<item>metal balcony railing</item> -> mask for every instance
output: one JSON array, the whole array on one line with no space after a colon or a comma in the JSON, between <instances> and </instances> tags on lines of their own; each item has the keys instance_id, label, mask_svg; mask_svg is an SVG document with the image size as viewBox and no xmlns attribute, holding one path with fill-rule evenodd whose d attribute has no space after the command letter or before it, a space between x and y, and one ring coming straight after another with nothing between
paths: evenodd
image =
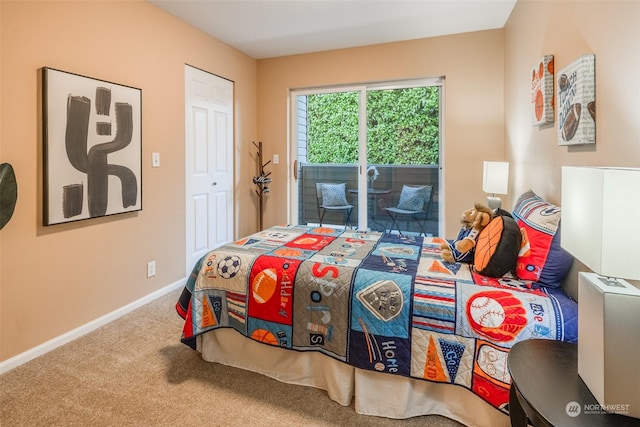
<instances>
[{"instance_id":1,"label":"metal balcony railing","mask_svg":"<svg viewBox=\"0 0 640 427\"><path fill-rule=\"evenodd\" d=\"M377 191L369 193L368 208L368 225L371 230L390 232L392 220L383 208L396 206L403 185L430 185L434 188L427 214L426 228L427 234L438 235L439 225L439 167L435 165L375 165L379 173L377 179L368 185ZM360 228L358 222L358 166L354 164L316 164L300 163L298 173L299 224L319 224L319 217L317 205L316 182L337 183L346 183L348 201L355 206L350 218L355 228ZM325 215L323 223L329 225L344 226L344 212L330 212ZM404 233L419 234L420 228L415 220L399 220L400 232Z\"/></svg>"}]
</instances>

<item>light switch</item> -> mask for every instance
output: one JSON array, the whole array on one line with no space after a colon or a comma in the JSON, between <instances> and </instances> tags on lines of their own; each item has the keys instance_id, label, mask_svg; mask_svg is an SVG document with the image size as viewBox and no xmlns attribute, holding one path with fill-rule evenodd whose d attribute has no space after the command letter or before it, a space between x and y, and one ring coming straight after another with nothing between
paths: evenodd
<instances>
[{"instance_id":1,"label":"light switch","mask_svg":"<svg viewBox=\"0 0 640 427\"><path fill-rule=\"evenodd\" d=\"M152 167L157 168L155 167L160 167L160 154L158 153L152 153Z\"/></svg>"},{"instance_id":2,"label":"light switch","mask_svg":"<svg viewBox=\"0 0 640 427\"><path fill-rule=\"evenodd\" d=\"M279 155L277 154L273 154L273 164L278 164L279 162Z\"/></svg>"}]
</instances>

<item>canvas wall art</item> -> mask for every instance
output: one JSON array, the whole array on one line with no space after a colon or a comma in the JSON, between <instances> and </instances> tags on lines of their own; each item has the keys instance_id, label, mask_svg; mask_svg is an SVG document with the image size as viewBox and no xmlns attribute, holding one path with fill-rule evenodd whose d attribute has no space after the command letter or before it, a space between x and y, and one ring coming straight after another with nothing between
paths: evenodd
<instances>
[{"instance_id":1,"label":"canvas wall art","mask_svg":"<svg viewBox=\"0 0 640 427\"><path fill-rule=\"evenodd\" d=\"M141 143L141 89L118 84L45 67L42 71L43 82L44 202L44 226L134 211L142 210L141 191L142 150Z\"/></svg>"},{"instance_id":2,"label":"canvas wall art","mask_svg":"<svg viewBox=\"0 0 640 427\"><path fill-rule=\"evenodd\" d=\"M595 143L596 133L595 80L595 55L589 54L581 57L558 72L556 76L558 120L558 145L564 145L591 144Z\"/></svg>"},{"instance_id":3,"label":"canvas wall art","mask_svg":"<svg viewBox=\"0 0 640 427\"><path fill-rule=\"evenodd\" d=\"M536 126L554 122L554 59L553 55L545 55L532 70L531 91L531 100L532 124Z\"/></svg>"}]
</instances>

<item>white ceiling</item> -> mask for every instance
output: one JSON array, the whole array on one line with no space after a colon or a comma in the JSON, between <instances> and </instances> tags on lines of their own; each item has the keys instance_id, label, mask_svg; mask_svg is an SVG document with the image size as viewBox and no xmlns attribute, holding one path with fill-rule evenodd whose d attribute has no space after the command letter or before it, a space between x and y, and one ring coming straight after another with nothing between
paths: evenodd
<instances>
[{"instance_id":1,"label":"white ceiling","mask_svg":"<svg viewBox=\"0 0 640 427\"><path fill-rule=\"evenodd\" d=\"M258 59L430 37L484 30L503 28L517 0L147 0L151 3L208 34L234 47L252 57Z\"/></svg>"}]
</instances>

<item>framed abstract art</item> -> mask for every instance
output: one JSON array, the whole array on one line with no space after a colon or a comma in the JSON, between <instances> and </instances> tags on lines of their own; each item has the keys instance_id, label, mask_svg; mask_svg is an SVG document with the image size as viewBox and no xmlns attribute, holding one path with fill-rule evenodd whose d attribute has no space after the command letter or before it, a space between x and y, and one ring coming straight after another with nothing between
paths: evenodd
<instances>
[{"instance_id":1,"label":"framed abstract art","mask_svg":"<svg viewBox=\"0 0 640 427\"><path fill-rule=\"evenodd\" d=\"M45 67L42 71L44 167L44 226L141 210L142 149L141 144L141 89L135 88Z\"/></svg>"}]
</instances>

